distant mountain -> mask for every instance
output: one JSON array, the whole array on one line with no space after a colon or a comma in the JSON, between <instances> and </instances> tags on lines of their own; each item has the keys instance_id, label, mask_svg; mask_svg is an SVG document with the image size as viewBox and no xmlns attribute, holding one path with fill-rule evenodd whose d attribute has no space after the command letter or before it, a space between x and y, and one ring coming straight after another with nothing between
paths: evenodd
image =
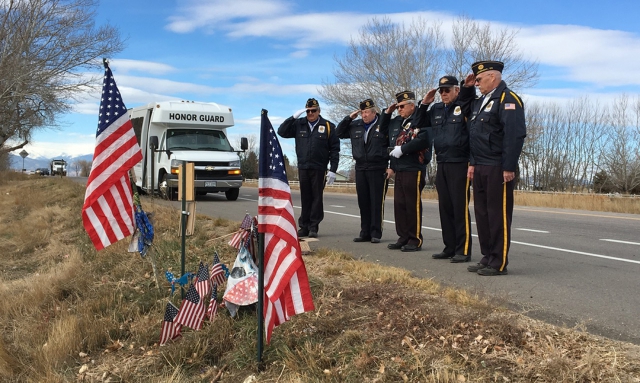
<instances>
[{"instance_id":1,"label":"distant mountain","mask_svg":"<svg viewBox=\"0 0 640 383\"><path fill-rule=\"evenodd\" d=\"M70 175L75 175L75 169L73 165L76 162L81 160L92 161L93 157L93 154L89 154L77 156L68 155L64 153L53 158L45 158L41 157L35 158L30 158L28 155L24 160L24 169L34 171L38 168L49 168L51 159L64 159L67 163L67 170ZM23 163L23 158L17 154L10 153L11 169L21 170Z\"/></svg>"}]
</instances>

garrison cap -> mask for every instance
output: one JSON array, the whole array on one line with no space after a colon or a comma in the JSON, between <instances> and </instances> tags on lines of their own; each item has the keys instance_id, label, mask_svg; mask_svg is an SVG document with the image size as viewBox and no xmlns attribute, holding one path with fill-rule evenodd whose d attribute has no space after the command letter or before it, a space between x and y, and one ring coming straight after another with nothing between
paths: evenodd
<instances>
[{"instance_id":1,"label":"garrison cap","mask_svg":"<svg viewBox=\"0 0 640 383\"><path fill-rule=\"evenodd\" d=\"M368 109L375 108L375 104L373 100L371 99L367 99L361 102L360 102L359 106L360 110L364 110Z\"/></svg>"},{"instance_id":2,"label":"garrison cap","mask_svg":"<svg viewBox=\"0 0 640 383\"><path fill-rule=\"evenodd\" d=\"M317 100L314 98L309 98L306 103L305 108L319 108L319 104Z\"/></svg>"},{"instance_id":3,"label":"garrison cap","mask_svg":"<svg viewBox=\"0 0 640 383\"><path fill-rule=\"evenodd\" d=\"M395 95L398 104L399 103L407 101L415 101L415 93L410 91L404 91L400 92Z\"/></svg>"},{"instance_id":4,"label":"garrison cap","mask_svg":"<svg viewBox=\"0 0 640 383\"><path fill-rule=\"evenodd\" d=\"M472 64L472 70L475 76L486 71L492 70L496 70L502 72L504 67L504 63L499 61L493 61L487 60L489 61L479 61Z\"/></svg>"},{"instance_id":5,"label":"garrison cap","mask_svg":"<svg viewBox=\"0 0 640 383\"><path fill-rule=\"evenodd\" d=\"M459 82L455 76L454 76L446 75L448 76L443 76L439 81L438 88L442 88L449 87L458 86Z\"/></svg>"}]
</instances>

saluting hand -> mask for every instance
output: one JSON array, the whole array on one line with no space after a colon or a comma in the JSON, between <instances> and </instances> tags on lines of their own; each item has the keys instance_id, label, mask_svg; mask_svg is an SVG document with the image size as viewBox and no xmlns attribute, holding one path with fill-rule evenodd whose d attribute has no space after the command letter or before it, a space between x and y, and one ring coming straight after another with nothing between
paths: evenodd
<instances>
[{"instance_id":1,"label":"saluting hand","mask_svg":"<svg viewBox=\"0 0 640 383\"><path fill-rule=\"evenodd\" d=\"M431 104L435 99L435 95L438 89L437 88L429 91L424 97L422 101L422 104L427 105Z\"/></svg>"},{"instance_id":2,"label":"saluting hand","mask_svg":"<svg viewBox=\"0 0 640 383\"><path fill-rule=\"evenodd\" d=\"M360 112L360 110L355 110L357 111L352 112L349 116L352 120L356 118Z\"/></svg>"},{"instance_id":3,"label":"saluting hand","mask_svg":"<svg viewBox=\"0 0 640 383\"><path fill-rule=\"evenodd\" d=\"M470 87L475 85L475 75L472 73L471 73L465 78L464 85L466 87Z\"/></svg>"},{"instance_id":4,"label":"saluting hand","mask_svg":"<svg viewBox=\"0 0 640 383\"><path fill-rule=\"evenodd\" d=\"M385 112L386 114L390 114L394 112L395 111L397 107L397 103L393 103L395 104L392 104L387 108Z\"/></svg>"}]
</instances>

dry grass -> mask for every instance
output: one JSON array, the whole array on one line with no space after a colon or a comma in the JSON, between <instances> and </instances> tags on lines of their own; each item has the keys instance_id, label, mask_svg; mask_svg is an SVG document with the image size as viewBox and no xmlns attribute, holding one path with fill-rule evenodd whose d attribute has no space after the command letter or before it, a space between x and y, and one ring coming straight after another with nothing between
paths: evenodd
<instances>
[{"instance_id":1,"label":"dry grass","mask_svg":"<svg viewBox=\"0 0 640 383\"><path fill-rule=\"evenodd\" d=\"M640 347L591 336L580 329L561 329L510 312L463 291L442 287L433 281L413 278L407 271L353 260L351 255L325 248L305 258L317 310L294 318L276 329L271 344L265 348L263 372L256 373L256 312L247 307L233 320L223 308L213 323L206 323L202 331L183 330L183 338L160 348L157 343L169 287L163 276L157 289L149 259L141 259L137 253L126 253L127 243L121 242L96 253L82 229L80 215L84 188L65 179L19 177L11 179L0 176L0 248L5 258L0 271L0 291L5 298L0 304L0 381L7 382L242 382L253 373L259 382L559 382L640 382ZM199 217L195 235L187 239L187 270L194 271L199 261L209 262L216 247L224 264L232 264L235 254L220 237L235 231L239 222ZM180 246L176 211L142 200L146 211L154 211L156 236L152 252L160 272L169 269L179 274Z\"/></svg>"}]
</instances>

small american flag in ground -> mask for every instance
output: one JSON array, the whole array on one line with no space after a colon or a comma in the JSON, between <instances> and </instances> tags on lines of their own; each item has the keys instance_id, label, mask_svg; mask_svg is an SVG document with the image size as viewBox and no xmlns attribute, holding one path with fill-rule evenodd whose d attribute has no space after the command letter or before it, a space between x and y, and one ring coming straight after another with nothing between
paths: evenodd
<instances>
[{"instance_id":1,"label":"small american flag in ground","mask_svg":"<svg viewBox=\"0 0 640 383\"><path fill-rule=\"evenodd\" d=\"M259 167L259 178L258 231L265 234L264 261L264 289L266 297L264 301L264 311L267 343L269 342L273 328L290 319L293 315L314 310L314 306L308 279L298 240L289 184L285 172L282 151L272 126L267 115L267 111L262 109Z\"/></svg>"},{"instance_id":2,"label":"small american flag in ground","mask_svg":"<svg viewBox=\"0 0 640 383\"><path fill-rule=\"evenodd\" d=\"M211 283L214 284L220 285L225 282L226 278L225 272L219 259L218 253L214 251L214 259L212 264L211 269L210 275Z\"/></svg>"},{"instance_id":3,"label":"small american flag in ground","mask_svg":"<svg viewBox=\"0 0 640 383\"><path fill-rule=\"evenodd\" d=\"M203 299L211 292L211 287L208 269L202 262L200 262L198 272L196 276L196 279L194 283L196 289L200 297Z\"/></svg>"},{"instance_id":4,"label":"small american flag in ground","mask_svg":"<svg viewBox=\"0 0 640 383\"><path fill-rule=\"evenodd\" d=\"M175 323L179 323L190 328L197 330L201 329L203 320L205 313L205 309L204 304L193 284L192 284L187 292L181 304L178 316L174 320Z\"/></svg>"},{"instance_id":5,"label":"small american flag in ground","mask_svg":"<svg viewBox=\"0 0 640 383\"><path fill-rule=\"evenodd\" d=\"M166 307L164 319L163 320L160 338L160 344L161 346L170 340L172 340L181 337L181 325L174 323L174 318L178 315L179 311L171 302L168 302Z\"/></svg>"},{"instance_id":6,"label":"small american flag in ground","mask_svg":"<svg viewBox=\"0 0 640 383\"><path fill-rule=\"evenodd\" d=\"M241 223L240 228L234 235L228 243L231 246L238 249L244 244L245 244L249 236L252 224L252 219L249 214L245 214L243 221Z\"/></svg>"},{"instance_id":7,"label":"small american flag in ground","mask_svg":"<svg viewBox=\"0 0 640 383\"><path fill-rule=\"evenodd\" d=\"M96 136L96 143L91 170L87 184L84 203L82 210L83 225L96 249L100 250L132 234L135 228L133 217L134 212L133 197L128 172L134 165L142 160L142 154L129 118L127 110L122 100L111 71L105 61L105 74L103 84L99 115L99 121Z\"/></svg>"},{"instance_id":8,"label":"small american flag in ground","mask_svg":"<svg viewBox=\"0 0 640 383\"><path fill-rule=\"evenodd\" d=\"M214 321L213 320L217 312L218 305L217 302L217 285L214 285L212 289L212 293L207 312L207 315L210 321Z\"/></svg>"}]
</instances>

